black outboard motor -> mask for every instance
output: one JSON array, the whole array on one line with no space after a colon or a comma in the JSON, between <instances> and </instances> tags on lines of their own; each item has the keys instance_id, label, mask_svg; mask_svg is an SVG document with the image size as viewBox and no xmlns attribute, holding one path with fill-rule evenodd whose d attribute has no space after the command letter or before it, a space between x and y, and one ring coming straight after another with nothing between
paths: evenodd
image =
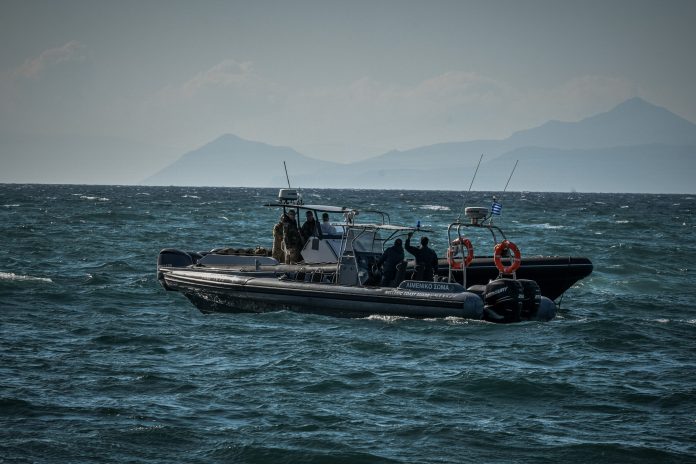
<instances>
[{"instance_id":1,"label":"black outboard motor","mask_svg":"<svg viewBox=\"0 0 696 464\"><path fill-rule=\"evenodd\" d=\"M195 264L202 256L201 254L194 252L186 252L179 249L162 249L158 255L157 268L166 267L171 267L176 268L189 266ZM157 276L158 279L165 289L169 290L164 281L162 273L158 271Z\"/></svg>"},{"instance_id":2,"label":"black outboard motor","mask_svg":"<svg viewBox=\"0 0 696 464\"><path fill-rule=\"evenodd\" d=\"M514 322L519 322L522 308L523 288L522 284L518 281L513 279L503 278L487 283L484 295L484 319L491 322L505 323Z\"/></svg>"},{"instance_id":3,"label":"black outboard motor","mask_svg":"<svg viewBox=\"0 0 696 464\"><path fill-rule=\"evenodd\" d=\"M157 263L158 267L185 267L193 264L202 256L197 253L191 253L176 249L162 249L158 256L158 261Z\"/></svg>"},{"instance_id":4,"label":"black outboard motor","mask_svg":"<svg viewBox=\"0 0 696 464\"><path fill-rule=\"evenodd\" d=\"M541 293L539 285L535 281L526 279L519 279L517 280L522 286L523 290L521 311L520 316L521 320L531 320L536 318L541 300Z\"/></svg>"}]
</instances>

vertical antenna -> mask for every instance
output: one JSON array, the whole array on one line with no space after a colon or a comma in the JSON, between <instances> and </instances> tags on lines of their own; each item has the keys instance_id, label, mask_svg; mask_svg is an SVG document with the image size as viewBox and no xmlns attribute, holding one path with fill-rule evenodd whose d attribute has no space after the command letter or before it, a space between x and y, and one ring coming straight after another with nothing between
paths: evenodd
<instances>
[{"instance_id":1,"label":"vertical antenna","mask_svg":"<svg viewBox=\"0 0 696 464\"><path fill-rule=\"evenodd\" d=\"M505 193L511 179L514 173L519 161L519 158L516 162L510 175L503 191L503 195ZM502 196L501 197L502 199Z\"/></svg>"},{"instance_id":2,"label":"vertical antenna","mask_svg":"<svg viewBox=\"0 0 696 464\"><path fill-rule=\"evenodd\" d=\"M460 221L461 215L464 210L466 206L466 199L468 194L471 190L472 187L483 157L483 153L482 153L479 160L475 171L470 184L469 189L464 197L463 202L462 209L459 214L457 218L457 222Z\"/></svg>"},{"instance_id":3,"label":"vertical antenna","mask_svg":"<svg viewBox=\"0 0 696 464\"><path fill-rule=\"evenodd\" d=\"M495 194L493 197L493 204L491 208L491 214L489 218L489 224L493 225L493 215L500 215L500 213L502 206L499 202ZM500 201L502 202L504 196L510 181L512 177L519 162L519 158L515 164L508 179L503 191L501 195Z\"/></svg>"},{"instance_id":4,"label":"vertical antenna","mask_svg":"<svg viewBox=\"0 0 696 464\"><path fill-rule=\"evenodd\" d=\"M284 170L285 168L286 179L288 184L288 188L291 188L290 182L287 170L286 162L284 161L283 160Z\"/></svg>"}]
</instances>

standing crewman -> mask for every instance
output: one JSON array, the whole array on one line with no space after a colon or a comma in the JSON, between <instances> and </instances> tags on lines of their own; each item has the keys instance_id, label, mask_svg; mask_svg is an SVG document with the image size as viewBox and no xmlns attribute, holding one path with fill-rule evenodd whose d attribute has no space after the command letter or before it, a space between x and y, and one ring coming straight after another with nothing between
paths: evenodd
<instances>
[{"instance_id":1,"label":"standing crewman","mask_svg":"<svg viewBox=\"0 0 696 464\"><path fill-rule=\"evenodd\" d=\"M291 209L286 214L283 229L283 243L285 250L285 264L295 264L301 260L301 250L303 245L303 241L297 226L295 214L295 211Z\"/></svg>"},{"instance_id":2,"label":"standing crewman","mask_svg":"<svg viewBox=\"0 0 696 464\"><path fill-rule=\"evenodd\" d=\"M414 280L433 281L438 269L438 260L437 255L433 250L428 247L429 240L428 237L424 236L420 239L421 246L418 248L411 246L410 241L414 233L409 231L405 245L405 249L415 257L416 268L416 272L414 276Z\"/></svg>"},{"instance_id":3,"label":"standing crewman","mask_svg":"<svg viewBox=\"0 0 696 464\"><path fill-rule=\"evenodd\" d=\"M382 266L382 276L380 285L384 287L390 287L394 286L394 282L397 270L397 265L404 260L404 251L401 239L397 238L394 242L394 245L386 249L382 255L375 264L378 266Z\"/></svg>"},{"instance_id":4,"label":"standing crewman","mask_svg":"<svg viewBox=\"0 0 696 464\"><path fill-rule=\"evenodd\" d=\"M272 257L280 263L285 263L285 254L283 248L283 228L285 220L285 214L281 214L280 218L278 223L274 225L272 232L273 236Z\"/></svg>"}]
</instances>

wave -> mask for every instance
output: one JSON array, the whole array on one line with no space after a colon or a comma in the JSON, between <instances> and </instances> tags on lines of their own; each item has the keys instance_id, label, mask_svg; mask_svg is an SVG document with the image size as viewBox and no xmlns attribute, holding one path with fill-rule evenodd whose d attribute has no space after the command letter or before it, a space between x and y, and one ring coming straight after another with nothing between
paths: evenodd
<instances>
[{"instance_id":1,"label":"wave","mask_svg":"<svg viewBox=\"0 0 696 464\"><path fill-rule=\"evenodd\" d=\"M421 206L420 209L438 211L450 211L450 208L446 206L436 205L431 205L427 204Z\"/></svg>"},{"instance_id":2,"label":"wave","mask_svg":"<svg viewBox=\"0 0 696 464\"><path fill-rule=\"evenodd\" d=\"M562 229L566 228L566 226L564 225L553 225L549 223L544 223L540 224L530 224L526 226L530 228L535 228L551 230Z\"/></svg>"},{"instance_id":3,"label":"wave","mask_svg":"<svg viewBox=\"0 0 696 464\"><path fill-rule=\"evenodd\" d=\"M0 281L33 281L40 282L53 283L53 280L49 278L29 276L27 275L18 275L14 273L0 272Z\"/></svg>"}]
</instances>

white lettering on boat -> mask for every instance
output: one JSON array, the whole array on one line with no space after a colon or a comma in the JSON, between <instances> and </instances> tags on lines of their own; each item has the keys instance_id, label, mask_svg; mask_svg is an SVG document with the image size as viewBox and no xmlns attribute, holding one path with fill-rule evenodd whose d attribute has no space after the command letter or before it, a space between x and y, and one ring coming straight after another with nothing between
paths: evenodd
<instances>
[{"instance_id":1,"label":"white lettering on boat","mask_svg":"<svg viewBox=\"0 0 696 464\"><path fill-rule=\"evenodd\" d=\"M402 284L401 288L411 290L430 291L453 292L458 292L461 287L452 285L448 283L443 283L420 281L407 281Z\"/></svg>"}]
</instances>

